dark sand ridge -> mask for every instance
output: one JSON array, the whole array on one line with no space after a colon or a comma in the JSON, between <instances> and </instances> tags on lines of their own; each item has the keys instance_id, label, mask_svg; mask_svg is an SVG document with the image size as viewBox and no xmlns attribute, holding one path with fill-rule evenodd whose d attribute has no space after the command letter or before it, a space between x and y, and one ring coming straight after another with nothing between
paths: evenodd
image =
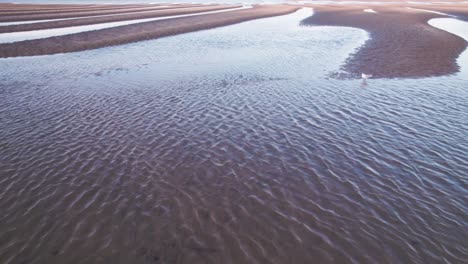
<instances>
[{"instance_id":1,"label":"dark sand ridge","mask_svg":"<svg viewBox=\"0 0 468 264\"><path fill-rule=\"evenodd\" d=\"M438 76L455 73L460 70L455 60L467 46L467 42L462 38L426 24L429 19L445 16L432 13L408 9L404 7L384 6L368 6L379 13L367 13L362 11L362 6L337 7L333 6L319 6L315 5L315 15L306 19L301 24L308 25L339 26L353 27L363 29L370 33L370 39L357 52L347 59L342 68L347 74L336 76L343 78L359 78L361 73L373 74L375 78L414 78L432 76Z\"/></svg>"},{"instance_id":2,"label":"dark sand ridge","mask_svg":"<svg viewBox=\"0 0 468 264\"><path fill-rule=\"evenodd\" d=\"M58 8L76 8L83 7L98 6L95 4L22 4L4 3L0 3L0 9L4 10L5 9L23 10L25 9L32 10Z\"/></svg>"},{"instance_id":3,"label":"dark sand ridge","mask_svg":"<svg viewBox=\"0 0 468 264\"><path fill-rule=\"evenodd\" d=\"M468 21L468 4L464 5L448 5L450 6L444 5L429 5L425 6L417 5L407 5L410 7L425 10L440 12L445 13L456 16L457 18L461 20Z\"/></svg>"},{"instance_id":4,"label":"dark sand ridge","mask_svg":"<svg viewBox=\"0 0 468 264\"><path fill-rule=\"evenodd\" d=\"M79 33L64 36L33 40L12 43L0 44L0 57L4 58L8 57L31 56L53 54L79 51L129 43L185 33L229 25L255 19L288 14L297 10L301 7L289 5L280 5L262 6L264 5L246 9L228 12L162 20L93 31Z\"/></svg>"},{"instance_id":5,"label":"dark sand ridge","mask_svg":"<svg viewBox=\"0 0 468 264\"><path fill-rule=\"evenodd\" d=\"M42 11L65 10L81 9L96 8L109 7L118 8L141 7L156 5L163 5L161 4L87 4L89 5L81 4L74 5L72 4L62 4L62 5L44 4L0 4L0 12L19 12L38 11Z\"/></svg>"},{"instance_id":6,"label":"dark sand ridge","mask_svg":"<svg viewBox=\"0 0 468 264\"><path fill-rule=\"evenodd\" d=\"M76 8L62 8L46 9L24 10L2 10L0 7L0 16L17 15L22 15L41 14L74 12L85 11L93 11L104 10L115 9L136 8L140 8L151 7L164 6L157 4L152 4L150 5L134 5L116 6L108 5L92 6Z\"/></svg>"},{"instance_id":7,"label":"dark sand ridge","mask_svg":"<svg viewBox=\"0 0 468 264\"><path fill-rule=\"evenodd\" d=\"M192 4L187 5L183 5L169 6L168 7L162 6L146 7L130 8L121 9L99 10L95 10L85 11L66 13L42 14L18 15L0 16L0 22L16 22L38 20L56 19L67 18L82 17L87 16L91 16L108 15L125 13L138 12L142 12L154 10L172 9L179 8L183 8L201 6L205 6L207 5Z\"/></svg>"},{"instance_id":8,"label":"dark sand ridge","mask_svg":"<svg viewBox=\"0 0 468 264\"><path fill-rule=\"evenodd\" d=\"M137 3L115 4L111 3L79 4L25 4L27 3L21 4L0 4L0 10L23 11L32 10L30 11L41 10L49 10L66 9L70 9L98 7L114 7L137 6L161 5L165 3Z\"/></svg>"},{"instance_id":9,"label":"dark sand ridge","mask_svg":"<svg viewBox=\"0 0 468 264\"><path fill-rule=\"evenodd\" d=\"M19 12L10 10L0 10L0 20L9 19L19 17L31 16L36 20L35 16L59 15L68 15L70 12L70 16L74 14L81 15L79 14L89 12L92 16L96 12L110 12L111 14L121 12L134 12L154 9L177 8L189 7L198 6L207 6L202 4L146 4L144 5L120 5L116 6L108 5L91 6L86 8L64 8L48 10L43 10L23 11Z\"/></svg>"},{"instance_id":10,"label":"dark sand ridge","mask_svg":"<svg viewBox=\"0 0 468 264\"><path fill-rule=\"evenodd\" d=\"M125 5L96 5L83 7L67 8L40 9L28 10L22 10L16 9L12 10L4 9L0 8L0 17L4 16L25 15L32 15L62 13L76 12L97 11L104 10L102 11L108 10L131 9L147 8L162 7L169 7L192 6L200 6L203 4L132 4L127 4Z\"/></svg>"},{"instance_id":11,"label":"dark sand ridge","mask_svg":"<svg viewBox=\"0 0 468 264\"><path fill-rule=\"evenodd\" d=\"M17 5L0 5L0 11L3 12L8 11L15 12L28 11L49 10L68 9L66 10L73 9L86 8L90 8L98 6L99 5L90 5L70 6L56 7L36 6L33 7L28 5L29 6Z\"/></svg>"},{"instance_id":12,"label":"dark sand ridge","mask_svg":"<svg viewBox=\"0 0 468 264\"><path fill-rule=\"evenodd\" d=\"M76 19L53 21L36 23L5 26L0 26L0 33L28 31L68 27L87 25L111 22L150 18L163 17L206 12L227 9L242 7L240 5L236 6L232 5L215 5L213 6L204 6L188 8L168 9L146 13L133 13L122 15L99 17L80 18Z\"/></svg>"}]
</instances>

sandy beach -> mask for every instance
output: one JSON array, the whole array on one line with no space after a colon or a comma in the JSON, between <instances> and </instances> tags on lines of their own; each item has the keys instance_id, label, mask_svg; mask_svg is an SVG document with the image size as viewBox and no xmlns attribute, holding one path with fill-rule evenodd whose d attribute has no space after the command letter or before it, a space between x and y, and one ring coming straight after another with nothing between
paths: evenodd
<instances>
[{"instance_id":1,"label":"sandy beach","mask_svg":"<svg viewBox=\"0 0 468 264\"><path fill-rule=\"evenodd\" d=\"M208 6L199 6L195 7L189 6L185 7L161 8L151 12L147 11L143 12L136 12L125 14L116 15L114 16L108 15L100 17L90 17L55 21L35 23L15 25L5 26L0 26L0 33L13 32L28 31L55 28L71 27L76 26L122 21L139 19L160 17L175 16L180 15L214 11L242 7L239 5L210 5Z\"/></svg>"},{"instance_id":2,"label":"sandy beach","mask_svg":"<svg viewBox=\"0 0 468 264\"><path fill-rule=\"evenodd\" d=\"M33 13L49 12L66 11L72 11L95 10L111 9L133 8L158 6L163 4L122 4L118 5L104 4L91 4L87 5L83 4L79 5L69 4L64 4L60 5L56 4L4 4L0 3L0 14L6 14L10 13L12 14L19 13L24 13L28 12Z\"/></svg>"},{"instance_id":3,"label":"sandy beach","mask_svg":"<svg viewBox=\"0 0 468 264\"><path fill-rule=\"evenodd\" d=\"M82 11L74 12L76 11L64 12L60 11L51 13L47 12L44 14L38 14L27 12L21 15L15 14L4 15L0 16L0 22L30 21L33 20L59 19L92 16L112 15L115 14L145 12L155 10L160 10L182 8L193 7L202 5L183 5L163 6L157 6L134 7L126 8L110 8L103 10L97 10L91 9L86 11Z\"/></svg>"},{"instance_id":4,"label":"sandy beach","mask_svg":"<svg viewBox=\"0 0 468 264\"><path fill-rule=\"evenodd\" d=\"M78 51L128 43L190 32L229 25L255 19L288 14L298 10L300 7L288 5L256 6L250 9L240 10L218 14L210 14L206 15L171 19L144 23L96 31L86 32L58 37L49 38L12 43L0 44L0 57L9 57L28 56L52 54ZM228 6L222 6L221 10Z\"/></svg>"},{"instance_id":5,"label":"sandy beach","mask_svg":"<svg viewBox=\"0 0 468 264\"><path fill-rule=\"evenodd\" d=\"M415 2L409 3L404 2L383 4L368 4L364 1L359 3L339 4L275 5L256 6L251 10L241 10L220 14L212 14L186 18L176 18L165 21L157 21L89 32L77 33L71 35L12 43L0 44L0 57L13 57L52 54L78 51L128 43L228 25L259 18L288 14L306 6L314 8L315 14L301 22L305 26L340 26L360 28L368 32L370 38L362 47L349 57L341 68L342 72L333 76L340 78L357 78L362 73L373 74L375 78L415 78L451 74L460 70L455 60L467 46L466 40L428 25L429 19L456 16L463 20L467 20L468 8L466 4L436 4L426 5ZM2 4L0 10L0 22L22 22L18 24L0 26L0 33L19 32L57 28L62 28L122 21L199 13L239 7L239 5L161 4L94 5L18 5ZM439 14L430 11L447 13L447 15ZM39 20L53 20L41 22Z\"/></svg>"},{"instance_id":6,"label":"sandy beach","mask_svg":"<svg viewBox=\"0 0 468 264\"><path fill-rule=\"evenodd\" d=\"M369 34L370 38L363 47L350 57L342 68L346 73L340 76L345 78L349 77L353 78L359 77L362 72L372 74L377 78L415 78L450 74L458 71L456 60L461 53L467 46L466 40L442 30L434 28L427 23L430 19L448 16L408 8L404 5L400 6L391 5L357 6L336 6L332 5L324 6L314 5L315 15L303 21L303 25L341 26L354 27L366 30ZM370 8L377 13L362 12L366 8ZM456 7L447 7L443 10L454 10Z\"/></svg>"},{"instance_id":7,"label":"sandy beach","mask_svg":"<svg viewBox=\"0 0 468 264\"><path fill-rule=\"evenodd\" d=\"M222 264L467 263L466 232L468 93L468 68L466 3L388 2L354 1L268 4L263 0L252 0L247 3L181 0L180 5L154 0L142 5L139 0L49 0L47 4L0 4L0 194L0 264ZM42 0L14 0L23 3L38 3Z\"/></svg>"},{"instance_id":8,"label":"sandy beach","mask_svg":"<svg viewBox=\"0 0 468 264\"><path fill-rule=\"evenodd\" d=\"M52 7L48 7L34 6L29 8L25 8L3 9L0 12L1 15L15 15L36 14L59 13L75 12L86 11L94 11L114 9L115 10L119 9L140 8L145 8L160 6L167 6L160 4L150 4L130 5L127 4L123 5L101 5L79 6L74 6Z\"/></svg>"},{"instance_id":9,"label":"sandy beach","mask_svg":"<svg viewBox=\"0 0 468 264\"><path fill-rule=\"evenodd\" d=\"M468 3L464 3L466 4L452 5L435 5L421 6L419 5L409 4L408 7L426 10L439 12L444 13L455 16L459 19L466 21L468 21Z\"/></svg>"}]
</instances>

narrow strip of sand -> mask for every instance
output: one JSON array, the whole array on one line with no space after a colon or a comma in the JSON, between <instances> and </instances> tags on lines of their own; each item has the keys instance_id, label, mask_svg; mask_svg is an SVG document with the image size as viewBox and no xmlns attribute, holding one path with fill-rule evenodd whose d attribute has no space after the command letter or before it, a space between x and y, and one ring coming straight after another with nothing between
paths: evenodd
<instances>
[{"instance_id":1,"label":"narrow strip of sand","mask_svg":"<svg viewBox=\"0 0 468 264\"><path fill-rule=\"evenodd\" d=\"M42 39L46 38L63 36L73 34L79 33L123 26L135 24L144 23L166 19L170 19L184 17L205 15L217 13L228 12L232 12L236 10L250 8L252 7L244 6L246 7L225 8L219 9L215 9L204 12L196 12L189 14L170 16L155 17L143 19L127 20L116 22L104 23L81 26L68 27L64 28L56 28L33 31L18 32L6 33L0 34L0 43L10 43L28 40Z\"/></svg>"},{"instance_id":2,"label":"narrow strip of sand","mask_svg":"<svg viewBox=\"0 0 468 264\"><path fill-rule=\"evenodd\" d=\"M76 8L91 7L96 6L98 5L92 4L21 4L15 3L17 4L9 3L0 3L0 10L22 10L27 11L40 10L61 9ZM114 5L110 5L108 6L112 6Z\"/></svg>"},{"instance_id":3,"label":"narrow strip of sand","mask_svg":"<svg viewBox=\"0 0 468 264\"><path fill-rule=\"evenodd\" d=\"M90 18L107 17L134 14L134 13L138 14L142 14L160 11L173 10L182 10L186 8L191 8L189 7L184 7L182 8L178 7L170 8L170 6L160 6L159 8L135 12L121 13L115 14L99 15L81 16L77 17L61 18L50 19L32 20L22 21L4 22L0 22L0 27L11 26L29 24L42 23L47 22L60 21L77 19Z\"/></svg>"},{"instance_id":4,"label":"narrow strip of sand","mask_svg":"<svg viewBox=\"0 0 468 264\"><path fill-rule=\"evenodd\" d=\"M413 5L409 6L413 8L423 9L429 11L439 12L448 14L456 17L461 20L468 21L468 2L465 3L467 4L449 5L445 4L443 5L434 5L436 4L424 6Z\"/></svg>"},{"instance_id":5,"label":"narrow strip of sand","mask_svg":"<svg viewBox=\"0 0 468 264\"><path fill-rule=\"evenodd\" d=\"M18 32L49 29L56 28L62 28L96 24L114 22L131 20L152 18L173 16L203 12L207 12L232 8L237 8L241 6L227 5L208 5L206 6L188 8L166 9L162 10L131 13L127 13L116 15L108 15L79 18L75 19L71 18L59 20L47 20L42 22L26 24L4 26L0 26L0 33Z\"/></svg>"},{"instance_id":6,"label":"narrow strip of sand","mask_svg":"<svg viewBox=\"0 0 468 264\"><path fill-rule=\"evenodd\" d=\"M105 10L93 10L85 11L73 12L46 14L32 14L18 15L0 16L0 22L7 22L24 21L39 20L54 19L69 18L90 16L94 16L105 15L126 13L137 12L143 12L153 10L173 9L180 8L186 8L190 7L203 6L199 5L190 4L190 5L163 6L144 7L132 8L113 9Z\"/></svg>"},{"instance_id":7,"label":"narrow strip of sand","mask_svg":"<svg viewBox=\"0 0 468 264\"><path fill-rule=\"evenodd\" d=\"M119 27L80 33L70 35L12 43L0 44L0 57L10 57L44 55L79 51L129 43L139 41L152 39L212 28L219 27L256 19L288 14L297 10L301 7L289 5L263 5L254 7L254 8L222 13L186 17L156 21Z\"/></svg>"},{"instance_id":8,"label":"narrow strip of sand","mask_svg":"<svg viewBox=\"0 0 468 264\"><path fill-rule=\"evenodd\" d=\"M438 14L392 6L375 6L371 7L378 13L373 15L367 15L362 12L361 6L357 7L350 6L344 7L324 6L314 5L315 15L303 21L302 25L343 26L361 28L370 33L370 39L357 52L349 57L341 69L347 73L337 77L352 78L359 78L362 73L373 74L375 78L413 78L451 74L459 70L456 60L467 46L467 42L463 39L447 32L433 27L427 23L430 19L445 16Z\"/></svg>"},{"instance_id":9,"label":"narrow strip of sand","mask_svg":"<svg viewBox=\"0 0 468 264\"><path fill-rule=\"evenodd\" d=\"M5 10L0 8L0 16L17 15L43 14L63 13L72 12L89 11L112 10L134 8L141 8L162 6L164 5L150 4L152 5L130 5L120 6L106 5L92 6L69 8L56 8L52 9L20 10L17 9L13 10Z\"/></svg>"}]
</instances>

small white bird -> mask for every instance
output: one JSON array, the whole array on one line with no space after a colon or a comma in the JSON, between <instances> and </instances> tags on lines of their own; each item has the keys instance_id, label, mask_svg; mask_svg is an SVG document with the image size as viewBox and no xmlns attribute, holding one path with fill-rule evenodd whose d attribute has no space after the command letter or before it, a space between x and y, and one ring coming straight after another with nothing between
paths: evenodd
<instances>
[{"instance_id":1,"label":"small white bird","mask_svg":"<svg viewBox=\"0 0 468 264\"><path fill-rule=\"evenodd\" d=\"M372 77L374 75L368 74L366 74L362 73L361 76L362 79L365 80L366 80Z\"/></svg>"}]
</instances>

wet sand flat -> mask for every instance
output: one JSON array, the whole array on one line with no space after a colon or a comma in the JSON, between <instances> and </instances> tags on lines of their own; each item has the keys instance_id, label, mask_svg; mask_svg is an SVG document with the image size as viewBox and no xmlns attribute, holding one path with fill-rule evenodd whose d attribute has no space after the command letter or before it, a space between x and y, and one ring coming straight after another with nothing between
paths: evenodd
<instances>
[{"instance_id":1,"label":"wet sand flat","mask_svg":"<svg viewBox=\"0 0 468 264\"><path fill-rule=\"evenodd\" d=\"M78 26L95 24L139 19L161 17L173 16L220 10L226 9L237 8L242 6L230 5L207 5L209 6L190 7L170 9L170 8L160 10L130 13L115 15L107 15L100 17L91 17L44 22L16 25L0 26L0 33L14 32L38 30L54 28L58 28Z\"/></svg>"},{"instance_id":2,"label":"wet sand flat","mask_svg":"<svg viewBox=\"0 0 468 264\"><path fill-rule=\"evenodd\" d=\"M299 9L300 7L284 5L277 5L273 6L255 6L254 8L217 14L212 14L150 22L95 31L79 33L65 36L26 41L14 43L0 44L0 57L11 57L41 55L78 51L128 43L184 33L189 32L234 24L249 20L274 16L289 14Z\"/></svg>"},{"instance_id":3,"label":"wet sand flat","mask_svg":"<svg viewBox=\"0 0 468 264\"><path fill-rule=\"evenodd\" d=\"M427 6L409 5L410 7L415 8L445 13L447 14L456 16L457 19L462 19L460 20L468 21L468 3L467 3L463 5L429 5Z\"/></svg>"},{"instance_id":4,"label":"wet sand flat","mask_svg":"<svg viewBox=\"0 0 468 264\"><path fill-rule=\"evenodd\" d=\"M412 9L408 9L404 6L368 6L364 8L371 8L378 13L363 12L363 6L330 6L315 6L315 15L302 21L303 25L321 25L354 27L363 29L370 33L370 38L367 43L348 59L342 68L346 73L340 77L360 77L361 73L373 74L377 78L414 78L444 75L454 73L459 70L456 60L461 53L467 46L466 41L459 37L433 27L427 23L431 18L446 17L442 15Z\"/></svg>"},{"instance_id":5,"label":"wet sand flat","mask_svg":"<svg viewBox=\"0 0 468 264\"><path fill-rule=\"evenodd\" d=\"M20 15L15 14L5 15L0 16L0 22L8 22L23 21L38 20L55 19L68 18L90 16L108 15L125 13L136 12L142 12L154 10L172 9L181 8L193 7L202 5L185 5L163 6L153 6L141 7L119 8L112 8L104 10L91 10L74 12L60 12L62 11L52 13L38 14L31 13Z\"/></svg>"},{"instance_id":6,"label":"wet sand flat","mask_svg":"<svg viewBox=\"0 0 468 264\"><path fill-rule=\"evenodd\" d=\"M178 18L199 16L211 14L222 13L245 9L251 7L237 7L235 8L225 8L210 10L212 11L200 12L171 16L154 17L131 20L127 20L114 22L102 23L87 25L62 28L52 28L48 29L31 31L6 33L0 35L0 43L12 43L30 40L44 39L54 37L60 37L75 34L95 31L120 27L124 26L135 25L163 20L176 19Z\"/></svg>"},{"instance_id":7,"label":"wet sand flat","mask_svg":"<svg viewBox=\"0 0 468 264\"><path fill-rule=\"evenodd\" d=\"M0 14L6 14L11 13L11 14L34 13L52 12L75 11L97 10L106 9L116 9L149 7L160 6L164 4L121 4L117 5L109 4L91 4L87 5L83 4L81 5L65 4L61 5L45 4L7 4L1 5L0 3Z\"/></svg>"},{"instance_id":8,"label":"wet sand flat","mask_svg":"<svg viewBox=\"0 0 468 264\"><path fill-rule=\"evenodd\" d=\"M467 6L463 4L441 5L429 5L387 1L390 4L369 4L365 2L345 4L306 4L315 9L315 15L303 21L302 25L315 26L341 26L361 28L370 33L370 39L366 44L350 56L342 68L343 72L333 76L340 78L352 78L359 77L361 73L371 74L378 78L413 78L451 74L459 71L456 60L467 45L466 41L445 31L433 27L427 24L430 19L446 16L416 9L438 10L440 12L446 11L463 19ZM231 24L251 19L290 13L303 6L282 5L278 6L256 6L254 11L237 11L226 16L222 15L214 15L178 20L151 22L159 28L151 28L150 24L126 26L115 29L103 29L96 32L79 33L68 36L26 41L21 43L0 45L0 56L5 57L40 55L70 52L121 44ZM17 32L70 27L157 17L172 16L239 7L234 5L210 5L188 4L167 6L162 5L120 6L92 6L86 11L56 11L43 14L27 13L15 15L0 16L0 21L20 21L21 24L0 26L0 33ZM56 21L33 22L42 20L61 19ZM102 10L92 10L97 8L105 8ZM25 23L21 21L30 21L34 23Z\"/></svg>"},{"instance_id":9,"label":"wet sand flat","mask_svg":"<svg viewBox=\"0 0 468 264\"><path fill-rule=\"evenodd\" d=\"M14 10L30 10L51 9L58 9L75 8L92 7L97 5L89 4L76 5L74 4L22 4L4 3L0 3L0 7L3 10L9 9Z\"/></svg>"},{"instance_id":10,"label":"wet sand flat","mask_svg":"<svg viewBox=\"0 0 468 264\"><path fill-rule=\"evenodd\" d=\"M232 9L240 5L177 5L178 8L150 11L154 15L191 11L190 17L163 17L161 21L133 20L120 22L12 33L31 40L0 45L0 54L5 57L30 56L0 60L0 264L73 264L77 263L148 264L202 264L427 263L465 263L467 258L466 207L467 136L468 60L453 61L460 44L450 27L429 27L425 21L442 15L407 9L408 4L377 5L351 3L347 5L314 5L315 11L300 5L256 5L252 8ZM142 18L142 11L129 14L38 23L53 28L74 21L96 23L119 18ZM355 80L362 70L377 76L367 81ZM330 78L343 64L344 75L352 78ZM432 58L427 60L428 50L442 47L450 52L431 51ZM407 72L410 65L422 68L421 72ZM217 14L198 11L221 7ZM431 60L435 67L447 66L436 71L426 65ZM432 77L415 79L422 72ZM137 10L133 7L114 5L119 8ZM62 53L54 56L33 56Z\"/></svg>"},{"instance_id":11,"label":"wet sand flat","mask_svg":"<svg viewBox=\"0 0 468 264\"><path fill-rule=\"evenodd\" d=\"M142 8L148 7L166 6L161 4L143 4L141 5L118 5L120 6L112 5L101 5L91 6L73 7L51 8L43 8L23 9L17 8L8 10L1 8L0 13L1 16L6 15L17 15L38 14L61 13L73 12L88 11L94 11L114 9Z\"/></svg>"}]
</instances>

